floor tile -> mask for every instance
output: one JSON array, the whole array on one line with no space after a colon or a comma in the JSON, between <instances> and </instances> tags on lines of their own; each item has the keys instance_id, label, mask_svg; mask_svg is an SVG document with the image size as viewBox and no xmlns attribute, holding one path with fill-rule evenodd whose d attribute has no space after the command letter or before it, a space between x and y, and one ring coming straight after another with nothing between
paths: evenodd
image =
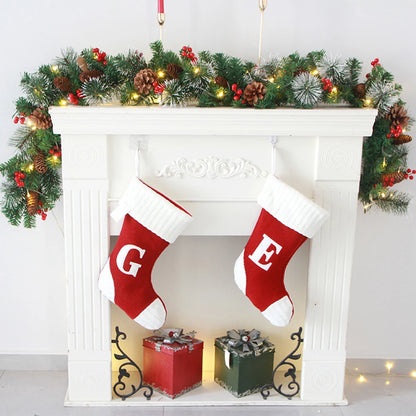
<instances>
[{"instance_id":1,"label":"floor tile","mask_svg":"<svg viewBox=\"0 0 416 416\"><path fill-rule=\"evenodd\" d=\"M30 371L0 371L0 416L215 416L310 416L416 416L416 378L409 377L384 375L378 376L365 376L364 382L358 382L357 377L350 375L346 377L345 392L350 405L344 406L311 407L307 406L265 406L179 407L64 407L63 403L67 386L67 372L55 371L34 372Z\"/></svg>"}]
</instances>

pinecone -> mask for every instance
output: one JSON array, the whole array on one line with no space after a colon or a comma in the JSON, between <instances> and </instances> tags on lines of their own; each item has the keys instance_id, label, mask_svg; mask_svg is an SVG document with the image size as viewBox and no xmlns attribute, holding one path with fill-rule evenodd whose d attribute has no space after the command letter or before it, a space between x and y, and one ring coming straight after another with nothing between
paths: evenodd
<instances>
[{"instance_id":1,"label":"pinecone","mask_svg":"<svg viewBox=\"0 0 416 416\"><path fill-rule=\"evenodd\" d=\"M153 87L153 83L158 81L158 79L157 74L152 71L151 69L147 68L148 69L143 69L139 71L136 75L134 79L134 86L137 91L142 94L146 95L150 93Z\"/></svg>"},{"instance_id":2,"label":"pinecone","mask_svg":"<svg viewBox=\"0 0 416 416\"><path fill-rule=\"evenodd\" d=\"M46 172L48 168L46 164L46 161L45 156L43 152L39 151L35 156L34 154L33 161L34 168L38 173L42 174Z\"/></svg>"},{"instance_id":3,"label":"pinecone","mask_svg":"<svg viewBox=\"0 0 416 416\"><path fill-rule=\"evenodd\" d=\"M38 192L32 191L28 191L28 192L26 196L26 205L27 213L30 215L34 215L37 213L38 205L38 196L39 196Z\"/></svg>"},{"instance_id":4,"label":"pinecone","mask_svg":"<svg viewBox=\"0 0 416 416\"><path fill-rule=\"evenodd\" d=\"M392 143L394 145L399 145L407 143L411 141L412 141L412 137L408 135L404 135L402 134L397 137L398 138L394 137Z\"/></svg>"},{"instance_id":5,"label":"pinecone","mask_svg":"<svg viewBox=\"0 0 416 416\"><path fill-rule=\"evenodd\" d=\"M243 97L247 102L249 105L253 105L257 103L258 101L263 99L266 92L266 89L264 85L260 82L253 82L246 86L244 90Z\"/></svg>"},{"instance_id":6,"label":"pinecone","mask_svg":"<svg viewBox=\"0 0 416 416\"><path fill-rule=\"evenodd\" d=\"M81 56L77 58L77 63L83 73L84 72L88 70L88 69L86 61L84 57Z\"/></svg>"},{"instance_id":7,"label":"pinecone","mask_svg":"<svg viewBox=\"0 0 416 416\"><path fill-rule=\"evenodd\" d=\"M184 71L180 65L173 63L168 64L168 65L166 70L169 76L174 79L178 79L179 78L179 74Z\"/></svg>"},{"instance_id":8,"label":"pinecone","mask_svg":"<svg viewBox=\"0 0 416 416\"><path fill-rule=\"evenodd\" d=\"M307 72L308 72L307 70L303 68L300 68L296 70L293 74L294 77L302 73Z\"/></svg>"},{"instance_id":9,"label":"pinecone","mask_svg":"<svg viewBox=\"0 0 416 416\"><path fill-rule=\"evenodd\" d=\"M353 92L354 96L359 99L364 99L366 91L365 88L365 84L363 83L359 83L354 87Z\"/></svg>"},{"instance_id":10,"label":"pinecone","mask_svg":"<svg viewBox=\"0 0 416 416\"><path fill-rule=\"evenodd\" d=\"M53 81L53 83L57 89L58 89L63 92L67 92L71 91L71 84L69 78L65 77L56 77Z\"/></svg>"},{"instance_id":11,"label":"pinecone","mask_svg":"<svg viewBox=\"0 0 416 416\"><path fill-rule=\"evenodd\" d=\"M91 80L93 78L100 78L103 74L103 72L99 70L85 70L87 71L83 71L79 76L80 81L83 82L87 82Z\"/></svg>"},{"instance_id":12,"label":"pinecone","mask_svg":"<svg viewBox=\"0 0 416 416\"><path fill-rule=\"evenodd\" d=\"M43 108L36 108L29 117L29 118L38 130L39 129L45 130L52 127L51 117L45 112Z\"/></svg>"},{"instance_id":13,"label":"pinecone","mask_svg":"<svg viewBox=\"0 0 416 416\"><path fill-rule=\"evenodd\" d=\"M215 79L215 83L219 86L224 88L228 88L228 83L226 79L222 76L217 76Z\"/></svg>"},{"instance_id":14,"label":"pinecone","mask_svg":"<svg viewBox=\"0 0 416 416\"><path fill-rule=\"evenodd\" d=\"M406 127L410 118L407 116L407 112L402 105L394 104L393 108L392 106L390 110L390 111L387 115L387 119L391 121L391 125L394 129L395 128L399 125L403 126L401 127Z\"/></svg>"},{"instance_id":15,"label":"pinecone","mask_svg":"<svg viewBox=\"0 0 416 416\"><path fill-rule=\"evenodd\" d=\"M384 185L387 186L391 186L400 182L406 179L406 173L401 171L397 171L397 172L390 173L382 175L382 180Z\"/></svg>"}]
</instances>

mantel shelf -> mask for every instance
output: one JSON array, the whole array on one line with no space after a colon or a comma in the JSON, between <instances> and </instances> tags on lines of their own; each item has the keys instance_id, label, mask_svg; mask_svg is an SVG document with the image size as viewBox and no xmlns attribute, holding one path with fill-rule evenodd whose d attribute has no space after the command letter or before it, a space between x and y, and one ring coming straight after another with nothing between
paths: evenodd
<instances>
[{"instance_id":1,"label":"mantel shelf","mask_svg":"<svg viewBox=\"0 0 416 416\"><path fill-rule=\"evenodd\" d=\"M310 110L304 109L287 108L256 110L252 109L217 108L202 108L196 107L178 108L156 107L137 107L104 105L85 107L51 107L50 112L53 117L54 133L77 134L139 134L178 135L200 135L204 136L221 135L255 136L264 135L287 136L367 136L371 135L373 122L377 114L377 110L371 109L361 109L346 107L337 107L319 108Z\"/></svg>"}]
</instances>

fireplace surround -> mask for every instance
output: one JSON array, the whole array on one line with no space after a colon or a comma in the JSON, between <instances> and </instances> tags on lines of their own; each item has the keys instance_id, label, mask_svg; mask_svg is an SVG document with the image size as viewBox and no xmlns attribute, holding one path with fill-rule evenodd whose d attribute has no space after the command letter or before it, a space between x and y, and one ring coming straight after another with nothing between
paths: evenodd
<instances>
[{"instance_id":1,"label":"fireplace surround","mask_svg":"<svg viewBox=\"0 0 416 416\"><path fill-rule=\"evenodd\" d=\"M363 136L370 136L377 110L339 107L304 110L289 108L272 110L133 107L108 106L57 108L50 109L55 133L60 133L62 138L66 279L67 283L68 381L67 405L145 405L149 406L235 404L265 405L346 404L343 391L346 353L346 338L351 272ZM112 398L110 304L101 295L96 284L98 275L108 256L110 236L117 236L121 227L109 215L132 175L137 174L146 182L183 205L195 218L184 234L188 236L249 236L259 211L256 199L266 177L270 171L329 211L330 218L310 242L307 281L300 396L288 401L280 396L266 400L249 398L244 401L213 394L210 389L175 400L145 400L141 398L123 402Z\"/></svg>"}]
</instances>

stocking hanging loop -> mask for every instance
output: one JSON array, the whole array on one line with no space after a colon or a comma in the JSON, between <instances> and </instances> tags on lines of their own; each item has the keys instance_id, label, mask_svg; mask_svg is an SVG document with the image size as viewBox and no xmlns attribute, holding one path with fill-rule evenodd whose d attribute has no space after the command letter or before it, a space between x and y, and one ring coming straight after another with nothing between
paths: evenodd
<instances>
[{"instance_id":1,"label":"stocking hanging loop","mask_svg":"<svg viewBox=\"0 0 416 416\"><path fill-rule=\"evenodd\" d=\"M276 153L276 149L278 138L277 136L271 136L270 138L270 142L272 146L271 161L271 174L275 176L277 176L277 170Z\"/></svg>"},{"instance_id":2,"label":"stocking hanging loop","mask_svg":"<svg viewBox=\"0 0 416 416\"><path fill-rule=\"evenodd\" d=\"M134 163L135 175L139 180L141 176L140 162L141 162L140 152L145 149L146 151L147 145L146 137L142 135L131 135L130 138L130 149L134 150L135 153L134 158Z\"/></svg>"}]
</instances>

